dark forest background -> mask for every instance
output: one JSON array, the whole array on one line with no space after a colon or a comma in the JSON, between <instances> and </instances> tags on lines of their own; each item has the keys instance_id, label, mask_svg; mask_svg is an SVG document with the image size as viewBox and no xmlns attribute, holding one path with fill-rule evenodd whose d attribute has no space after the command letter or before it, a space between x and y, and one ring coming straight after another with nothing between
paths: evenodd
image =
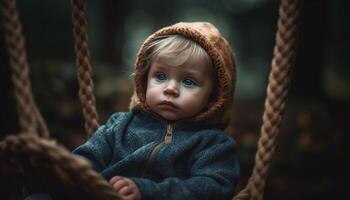
<instances>
[{"instance_id":1,"label":"dark forest background","mask_svg":"<svg viewBox=\"0 0 350 200\"><path fill-rule=\"evenodd\" d=\"M237 56L238 70L233 119L229 133L236 139L239 145L238 152L241 164L242 172L239 188L243 186L250 175L256 150L256 143L259 136L268 76L275 38L279 1L271 0L181 0L173 1L155 0L151 1L133 0L116 1L112 0L86 0L90 54L93 70L98 113L102 124L114 111L127 111L132 89L131 75L137 50L147 36L162 27L181 21L208 21L216 25L232 46ZM302 11L296 61L291 84L287 107L265 193L266 199L338 199L346 194L348 182L350 153L349 142L350 86L350 56L349 0L304 0ZM85 136L80 104L78 98L78 85L76 79L70 1L54 0L20 0L18 3L25 36L34 94L40 109L47 122L52 136L59 142L71 150L84 141ZM4 43L3 26L0 30L0 137L19 132L8 61L8 54Z\"/></svg>"}]
</instances>

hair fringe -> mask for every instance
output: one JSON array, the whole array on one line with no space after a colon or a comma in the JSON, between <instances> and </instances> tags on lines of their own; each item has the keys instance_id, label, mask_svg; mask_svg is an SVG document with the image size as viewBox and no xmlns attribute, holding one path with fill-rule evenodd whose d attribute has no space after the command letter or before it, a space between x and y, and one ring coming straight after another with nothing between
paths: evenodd
<instances>
[{"instance_id":1,"label":"hair fringe","mask_svg":"<svg viewBox=\"0 0 350 200\"><path fill-rule=\"evenodd\" d=\"M212 61L206 50L197 43L187 38L180 35L164 35L158 37L147 46L146 46L144 51L146 56L146 62L147 62L141 72L141 73L145 73L149 70L150 65L154 60L160 56L164 56L172 61L179 61L179 57L183 59L180 62L173 66L179 66L189 61L190 59L197 58L205 59L208 65L208 66L212 66Z\"/></svg>"}]
</instances>

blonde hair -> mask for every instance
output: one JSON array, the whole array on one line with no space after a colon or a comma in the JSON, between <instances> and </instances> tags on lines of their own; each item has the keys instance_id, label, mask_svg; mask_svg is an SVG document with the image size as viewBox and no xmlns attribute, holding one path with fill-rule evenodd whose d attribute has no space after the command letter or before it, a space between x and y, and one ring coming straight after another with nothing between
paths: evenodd
<instances>
[{"instance_id":1,"label":"blonde hair","mask_svg":"<svg viewBox=\"0 0 350 200\"><path fill-rule=\"evenodd\" d=\"M212 66L212 61L206 50L197 43L190 39L184 37L180 35L167 35L165 36L158 36L155 40L145 47L146 60L146 64L142 70L142 73L146 73L155 59L159 57L163 57L167 58L167 63L171 66L180 66L189 61L193 59L203 59L208 66Z\"/></svg>"}]
</instances>

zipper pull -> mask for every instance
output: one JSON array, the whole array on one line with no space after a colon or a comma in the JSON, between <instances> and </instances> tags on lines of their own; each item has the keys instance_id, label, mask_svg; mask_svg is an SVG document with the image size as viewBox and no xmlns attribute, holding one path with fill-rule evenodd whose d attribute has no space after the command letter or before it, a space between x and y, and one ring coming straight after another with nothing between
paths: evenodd
<instances>
[{"instance_id":1,"label":"zipper pull","mask_svg":"<svg viewBox=\"0 0 350 200\"><path fill-rule=\"evenodd\" d=\"M173 132L173 124L167 124L166 133L164 141L165 144L168 144L172 142Z\"/></svg>"}]
</instances>

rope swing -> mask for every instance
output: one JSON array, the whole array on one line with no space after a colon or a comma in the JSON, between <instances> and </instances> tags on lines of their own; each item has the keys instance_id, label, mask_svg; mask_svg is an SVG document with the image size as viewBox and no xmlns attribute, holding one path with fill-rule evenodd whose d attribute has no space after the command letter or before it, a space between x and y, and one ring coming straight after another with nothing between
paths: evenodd
<instances>
[{"instance_id":1,"label":"rope swing","mask_svg":"<svg viewBox=\"0 0 350 200\"><path fill-rule=\"evenodd\" d=\"M55 188L51 185L58 185L63 187L65 191L77 193L74 196L84 197L84 199L99 199L104 200L113 199L118 200L120 199L114 190L105 179L92 169L91 165L84 160L73 155L64 147L49 139L49 134L36 105L31 90L31 82L29 76L29 67L26 56L25 43L18 12L16 0L2 0L2 11L6 42L10 56L10 63L12 71L12 82L13 82L21 131L19 134L13 134L8 136L0 142L0 173L1 177L21 177L21 180L25 180L26 176L30 176L31 172L26 170L26 166L30 165L29 169L37 169L49 171L50 176L43 178L49 192L54 192ZM84 28L79 28L75 27L75 35L78 39L76 42L77 62L79 69L83 68L88 70L78 70L78 74L80 85L80 96L84 109L84 116L87 122L86 125L88 132L92 133L97 126L97 114L90 114L94 112L87 108L89 106L95 107L95 102L94 98L90 96L92 93L91 68L88 60L87 41L86 30L84 37L85 23L80 22L74 24ZM78 1L72 0L74 13L73 18L77 17L85 17L82 1ZM53 181L51 176L55 177Z\"/></svg>"},{"instance_id":2,"label":"rope swing","mask_svg":"<svg viewBox=\"0 0 350 200\"><path fill-rule=\"evenodd\" d=\"M257 200L263 200L264 188L267 177L268 170L271 163L280 126L285 109L289 83L291 79L292 73L291 73L295 58L295 51L297 36L298 21L300 13L300 4L299 0L282 0L279 10L279 17L277 26L276 41L269 79L265 103L265 110L263 116L263 123L261 129L261 134L258 143L258 149L255 158L255 164L252 175L249 180L247 186L233 200L242 200L246 199Z\"/></svg>"},{"instance_id":3,"label":"rope swing","mask_svg":"<svg viewBox=\"0 0 350 200\"><path fill-rule=\"evenodd\" d=\"M22 27L19 20L19 17L16 5L16 1L2 0L2 14L3 22L5 33L5 41L8 48L10 66L11 66L14 95L17 102L17 111L19 120L19 124L20 128L23 132L34 132L44 138L48 138L49 135L47 127L37 107L33 97L33 93L31 87L31 83L29 77L29 68L27 60L27 55L25 47L25 41L24 37L22 33Z\"/></svg>"},{"instance_id":4,"label":"rope swing","mask_svg":"<svg viewBox=\"0 0 350 200\"><path fill-rule=\"evenodd\" d=\"M72 195L70 197L82 199L120 200L116 192L104 178L92 169L91 165L86 161L72 154L63 146L50 139L49 132L36 104L34 99L29 76L29 68L25 46L25 42L19 17L16 0L2 0L2 15L4 27L6 44L8 49L13 82L14 94L17 104L17 110L19 121L20 133L9 135L0 142L0 177L18 177L24 184L26 177L31 175L31 169L35 169L49 175L42 178L49 193L60 187ZM299 0L282 0L279 10L279 16L276 37L276 41L267 90L261 135L258 142L258 148L255 158L255 167L246 187L232 199L236 200L263 200L264 188L275 147L281 122L285 108L292 68L294 61L298 22L300 9ZM96 108L96 102L93 92L92 72L89 55L85 10L83 0L71 0L74 30L77 76L79 83L79 96L81 102L87 135L88 139L99 126ZM0 182L8 180L2 178Z\"/></svg>"},{"instance_id":5,"label":"rope swing","mask_svg":"<svg viewBox=\"0 0 350 200\"><path fill-rule=\"evenodd\" d=\"M76 60L77 74L79 85L79 95L80 99L83 109L83 114L85 121L85 126L87 133L87 137L90 138L93 133L99 126L98 121L98 117L96 109L96 104L95 97L93 93L93 87L92 74L91 76L92 71L90 63L88 44L87 26L84 5L82 0L72 0L72 13L74 29L75 48Z\"/></svg>"}]
</instances>

